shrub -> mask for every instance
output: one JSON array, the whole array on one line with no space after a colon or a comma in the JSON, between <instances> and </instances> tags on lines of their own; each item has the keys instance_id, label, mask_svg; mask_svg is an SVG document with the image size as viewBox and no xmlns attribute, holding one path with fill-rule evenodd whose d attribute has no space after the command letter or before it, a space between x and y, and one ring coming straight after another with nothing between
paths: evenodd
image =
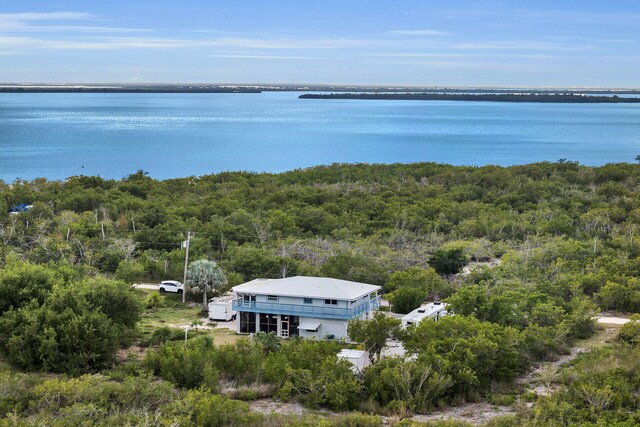
<instances>
[{"instance_id":1,"label":"shrub","mask_svg":"<svg viewBox=\"0 0 640 427\"><path fill-rule=\"evenodd\" d=\"M634 314L630 319L630 321L623 325L618 335L619 340L635 346L640 342L640 314Z\"/></svg>"},{"instance_id":2,"label":"shrub","mask_svg":"<svg viewBox=\"0 0 640 427\"><path fill-rule=\"evenodd\" d=\"M389 298L390 304L391 302L393 312L404 314L408 313L417 308L424 302L427 296L427 292L419 288L402 287L393 292Z\"/></svg>"},{"instance_id":3,"label":"shrub","mask_svg":"<svg viewBox=\"0 0 640 427\"><path fill-rule=\"evenodd\" d=\"M178 341L184 339L184 333L181 329L165 327L162 327L154 330L148 340L142 342L145 346L158 345L171 341Z\"/></svg>"},{"instance_id":4,"label":"shrub","mask_svg":"<svg viewBox=\"0 0 640 427\"><path fill-rule=\"evenodd\" d=\"M144 364L156 374L174 383L180 387L189 388L205 387L211 390L216 390L218 383L218 371L214 366L213 359L215 352L212 340L208 337L193 339L186 343L164 343L156 352L148 352Z\"/></svg>"},{"instance_id":5,"label":"shrub","mask_svg":"<svg viewBox=\"0 0 640 427\"><path fill-rule=\"evenodd\" d=\"M453 248L451 249L439 249L434 252L428 262L429 264L438 274L445 275L457 274L468 263L468 259L464 252L464 250L460 248Z\"/></svg>"},{"instance_id":6,"label":"shrub","mask_svg":"<svg viewBox=\"0 0 640 427\"><path fill-rule=\"evenodd\" d=\"M17 310L19 308L35 299L38 304L43 303L55 284L61 281L56 277L53 271L45 267L24 262L7 260L9 261L6 267L0 271L0 314L8 310L12 307Z\"/></svg>"},{"instance_id":7,"label":"shrub","mask_svg":"<svg viewBox=\"0 0 640 427\"><path fill-rule=\"evenodd\" d=\"M203 391L197 390L187 392L183 399L176 401L170 411L177 419L179 425L205 427L217 427L240 426L247 425L256 422L262 418L260 414L250 411L248 405L243 402L232 400L226 397L218 395L213 395Z\"/></svg>"}]
</instances>

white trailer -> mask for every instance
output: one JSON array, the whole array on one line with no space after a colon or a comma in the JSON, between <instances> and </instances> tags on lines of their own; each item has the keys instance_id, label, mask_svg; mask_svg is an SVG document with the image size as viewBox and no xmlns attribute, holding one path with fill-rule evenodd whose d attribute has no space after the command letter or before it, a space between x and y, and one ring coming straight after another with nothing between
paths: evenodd
<instances>
[{"instance_id":1,"label":"white trailer","mask_svg":"<svg viewBox=\"0 0 640 427\"><path fill-rule=\"evenodd\" d=\"M406 327L413 324L417 324L426 319L431 319L437 322L442 317L448 314L447 308L448 304L436 301L419 307L401 318L402 326Z\"/></svg>"},{"instance_id":2,"label":"white trailer","mask_svg":"<svg viewBox=\"0 0 640 427\"><path fill-rule=\"evenodd\" d=\"M235 319L237 312L232 309L232 304L236 296L228 295L211 299L208 306L208 315L209 319L213 320L228 321Z\"/></svg>"}]
</instances>

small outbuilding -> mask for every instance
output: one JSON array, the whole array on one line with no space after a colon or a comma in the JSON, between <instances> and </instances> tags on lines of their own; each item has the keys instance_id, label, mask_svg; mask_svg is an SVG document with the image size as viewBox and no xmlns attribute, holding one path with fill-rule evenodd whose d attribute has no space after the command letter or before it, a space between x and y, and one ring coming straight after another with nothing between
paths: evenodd
<instances>
[{"instance_id":1,"label":"small outbuilding","mask_svg":"<svg viewBox=\"0 0 640 427\"><path fill-rule=\"evenodd\" d=\"M353 365L353 369L354 373L360 373L370 364L370 360L367 352L362 350L342 349L338 355L339 358L349 361Z\"/></svg>"}]
</instances>

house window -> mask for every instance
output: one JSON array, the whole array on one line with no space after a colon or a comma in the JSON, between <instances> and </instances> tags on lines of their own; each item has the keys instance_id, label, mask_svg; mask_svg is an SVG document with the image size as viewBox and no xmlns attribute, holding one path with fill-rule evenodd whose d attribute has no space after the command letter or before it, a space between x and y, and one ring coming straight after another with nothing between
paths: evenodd
<instances>
[{"instance_id":1,"label":"house window","mask_svg":"<svg viewBox=\"0 0 640 427\"><path fill-rule=\"evenodd\" d=\"M260 332L273 333L277 334L278 328L278 316L271 314L260 314Z\"/></svg>"},{"instance_id":2,"label":"house window","mask_svg":"<svg viewBox=\"0 0 640 427\"><path fill-rule=\"evenodd\" d=\"M278 296L274 295L267 295L267 301L278 301Z\"/></svg>"},{"instance_id":3,"label":"house window","mask_svg":"<svg viewBox=\"0 0 640 427\"><path fill-rule=\"evenodd\" d=\"M289 325L289 336L299 336L298 328L299 324L299 316L290 316Z\"/></svg>"},{"instance_id":4,"label":"house window","mask_svg":"<svg viewBox=\"0 0 640 427\"><path fill-rule=\"evenodd\" d=\"M304 304L311 304L313 303L313 299L311 298L304 298Z\"/></svg>"},{"instance_id":5,"label":"house window","mask_svg":"<svg viewBox=\"0 0 640 427\"><path fill-rule=\"evenodd\" d=\"M337 300L333 299L325 299L324 301L325 305L337 305Z\"/></svg>"},{"instance_id":6,"label":"house window","mask_svg":"<svg viewBox=\"0 0 640 427\"><path fill-rule=\"evenodd\" d=\"M240 333L256 333L256 322L255 313L247 312L240 312Z\"/></svg>"}]
</instances>

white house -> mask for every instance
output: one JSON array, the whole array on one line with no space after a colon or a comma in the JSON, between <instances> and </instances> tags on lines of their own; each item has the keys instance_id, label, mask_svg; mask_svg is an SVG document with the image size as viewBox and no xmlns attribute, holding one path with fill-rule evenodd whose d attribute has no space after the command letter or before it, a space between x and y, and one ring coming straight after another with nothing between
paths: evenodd
<instances>
[{"instance_id":1,"label":"white house","mask_svg":"<svg viewBox=\"0 0 640 427\"><path fill-rule=\"evenodd\" d=\"M407 314L401 318L402 326L406 327L412 324L417 324L424 320L429 318L436 321L448 314L447 308L448 304L440 302L433 302L425 305L421 306Z\"/></svg>"},{"instance_id":2,"label":"white house","mask_svg":"<svg viewBox=\"0 0 640 427\"><path fill-rule=\"evenodd\" d=\"M258 279L233 287L236 298L233 304L233 310L237 311L237 333L272 332L281 337L299 336L309 338L346 338L348 321L355 318L368 319L373 311L380 307L379 286L330 278L297 276L283 279Z\"/></svg>"}]
</instances>

